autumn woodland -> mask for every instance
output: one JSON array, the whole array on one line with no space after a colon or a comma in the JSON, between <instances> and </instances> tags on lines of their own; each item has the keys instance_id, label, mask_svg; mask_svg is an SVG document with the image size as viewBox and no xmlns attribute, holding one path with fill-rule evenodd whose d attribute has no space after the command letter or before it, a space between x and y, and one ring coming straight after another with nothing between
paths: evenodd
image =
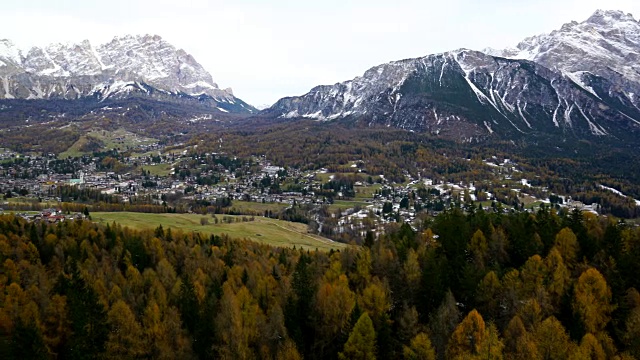
<instances>
[{"instance_id":1,"label":"autumn woodland","mask_svg":"<svg viewBox=\"0 0 640 360\"><path fill-rule=\"evenodd\" d=\"M409 225L390 224L385 234L360 246L329 252L274 247L220 236L165 230L133 231L115 224L99 225L82 219L55 224L29 222L12 215L0 216L0 346L7 358L30 359L157 359L549 359L632 359L640 355L640 230L625 223L576 211L571 212L542 209L536 213L497 214L481 210L466 212L453 206L414 230Z\"/></svg>"}]
</instances>

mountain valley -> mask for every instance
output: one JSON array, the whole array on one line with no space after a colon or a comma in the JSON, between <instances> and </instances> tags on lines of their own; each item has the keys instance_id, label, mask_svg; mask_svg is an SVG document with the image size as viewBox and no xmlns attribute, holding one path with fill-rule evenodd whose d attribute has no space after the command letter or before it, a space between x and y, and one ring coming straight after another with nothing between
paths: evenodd
<instances>
[{"instance_id":1,"label":"mountain valley","mask_svg":"<svg viewBox=\"0 0 640 360\"><path fill-rule=\"evenodd\" d=\"M0 359L368 359L489 359L632 360L640 357L640 22L624 12L599 10L583 22L571 22L550 33L527 38L511 49L460 49L377 65L351 80L313 87L307 94L282 98L269 106L249 103L213 80L240 71L254 76L238 57L263 70L266 55L281 60L276 40L285 40L288 52L303 49L300 39L314 46L313 56L344 59L347 55L326 52L306 22L287 28L285 39L275 39L277 2L268 3L266 29L243 8L238 26L226 26L206 8L234 19L223 3L198 2L212 32L201 34L191 22L184 30L200 44L238 62L237 67L206 70L193 56L156 35L125 35L96 46L89 41L21 49L8 40L0 40ZM235 42L234 46L250 48L250 55L221 44L221 35L235 41L245 31L255 37L254 43ZM324 26L335 24L340 34L366 32L356 24L332 23L323 18L322 37L332 34ZM268 68L269 91L290 80L275 68ZM170 3L171 25L183 5ZM310 63L303 63L305 72L323 72ZM150 16L161 1L143 9ZM292 75L299 70L285 62Z\"/></svg>"}]
</instances>

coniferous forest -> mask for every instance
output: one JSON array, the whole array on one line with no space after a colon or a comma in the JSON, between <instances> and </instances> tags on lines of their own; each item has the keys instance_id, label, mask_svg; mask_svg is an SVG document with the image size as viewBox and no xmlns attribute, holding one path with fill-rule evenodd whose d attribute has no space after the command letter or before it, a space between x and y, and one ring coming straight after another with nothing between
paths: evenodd
<instances>
[{"instance_id":1,"label":"coniferous forest","mask_svg":"<svg viewBox=\"0 0 640 360\"><path fill-rule=\"evenodd\" d=\"M242 240L173 231L159 227L153 231L133 231L115 224L104 226L81 220L52 224L28 222L11 215L0 216L0 349L5 359L395 359L632 359L640 356L640 229L632 225L578 211L557 213L553 210L503 214L452 208L424 222L419 229L393 223L379 239L369 236L364 246L329 252L276 248Z\"/></svg>"}]
</instances>

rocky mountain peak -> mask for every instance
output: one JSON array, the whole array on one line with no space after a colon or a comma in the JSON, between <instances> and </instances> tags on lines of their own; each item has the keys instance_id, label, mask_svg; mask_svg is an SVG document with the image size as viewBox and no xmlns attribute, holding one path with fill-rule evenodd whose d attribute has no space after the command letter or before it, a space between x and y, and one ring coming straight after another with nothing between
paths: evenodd
<instances>
[{"instance_id":1,"label":"rocky mountain peak","mask_svg":"<svg viewBox=\"0 0 640 360\"><path fill-rule=\"evenodd\" d=\"M7 39L0 39L0 67L9 65L6 63L10 62L14 64L20 64L22 60L22 54L19 48L11 41Z\"/></svg>"},{"instance_id":2,"label":"rocky mountain peak","mask_svg":"<svg viewBox=\"0 0 640 360\"><path fill-rule=\"evenodd\" d=\"M603 10L599 9L594 12L585 22L595 24L609 24L617 22L629 21L633 22L637 22L632 14L629 13L625 14L624 12L617 10Z\"/></svg>"},{"instance_id":3,"label":"rocky mountain peak","mask_svg":"<svg viewBox=\"0 0 640 360\"><path fill-rule=\"evenodd\" d=\"M189 54L182 49L178 49L157 35L129 35L121 37L116 37L110 42L100 46L97 50L105 67L117 69L121 72L133 73L141 76L145 82L164 89L172 89L179 90L188 94L208 94L215 97L232 97L233 95L221 90L213 80L211 75Z\"/></svg>"},{"instance_id":4,"label":"rocky mountain peak","mask_svg":"<svg viewBox=\"0 0 640 360\"><path fill-rule=\"evenodd\" d=\"M573 21L550 33L526 38L515 47L502 50L486 49L489 54L506 58L531 60L550 68L566 73L577 74L585 71L608 78L615 77L622 77L640 84L640 23L630 14L626 14L620 11L604 10L598 10L588 19L580 23Z\"/></svg>"},{"instance_id":5,"label":"rocky mountain peak","mask_svg":"<svg viewBox=\"0 0 640 360\"><path fill-rule=\"evenodd\" d=\"M121 85L126 92L130 91L129 85L133 83L144 83L162 91L198 96L205 95L213 97L217 101L233 103L235 98L230 89L220 89L211 76L192 56L182 49L178 49L157 34L117 36L107 43L95 46L87 39L78 43L57 43L42 47L33 47L24 53L9 40L0 40L0 98L47 98L51 97L74 98L92 95L103 90L107 95L117 93L117 87Z\"/></svg>"},{"instance_id":6,"label":"rocky mountain peak","mask_svg":"<svg viewBox=\"0 0 640 360\"><path fill-rule=\"evenodd\" d=\"M44 57L43 59L27 57L25 59L25 63L31 63L35 61L42 63L47 62L47 67L43 69L33 68L30 70L52 76L60 76L65 77L72 76L97 75L101 73L104 67L100 60L99 56L91 44L87 39L79 43L63 43L51 44L46 47L44 53L38 54Z\"/></svg>"}]
</instances>

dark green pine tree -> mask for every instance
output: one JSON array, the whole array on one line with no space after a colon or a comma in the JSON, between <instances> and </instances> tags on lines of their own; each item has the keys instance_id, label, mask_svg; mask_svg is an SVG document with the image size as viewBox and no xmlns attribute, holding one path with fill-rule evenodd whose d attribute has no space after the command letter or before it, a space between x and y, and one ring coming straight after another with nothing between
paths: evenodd
<instances>
[{"instance_id":1,"label":"dark green pine tree","mask_svg":"<svg viewBox=\"0 0 640 360\"><path fill-rule=\"evenodd\" d=\"M185 327L191 334L195 333L199 315L199 310L198 301L195 292L194 286L189 277L185 275L182 279L182 283L180 289L180 293L178 303L178 307L180 311L182 321Z\"/></svg>"},{"instance_id":2,"label":"dark green pine tree","mask_svg":"<svg viewBox=\"0 0 640 360\"><path fill-rule=\"evenodd\" d=\"M426 259L422 270L421 283L418 293L417 307L421 316L421 321L425 322L428 321L428 315L435 311L445 297L449 284L447 271L448 265L446 257L434 249L429 249L426 255Z\"/></svg>"},{"instance_id":3,"label":"dark green pine tree","mask_svg":"<svg viewBox=\"0 0 640 360\"><path fill-rule=\"evenodd\" d=\"M375 238L373 232L369 231L367 231L364 242L364 246L368 247L369 248L373 247L375 240Z\"/></svg>"},{"instance_id":4,"label":"dark green pine tree","mask_svg":"<svg viewBox=\"0 0 640 360\"><path fill-rule=\"evenodd\" d=\"M156 237L160 239L164 239L164 237L165 233L161 224L155 229L154 233L155 237Z\"/></svg>"},{"instance_id":5,"label":"dark green pine tree","mask_svg":"<svg viewBox=\"0 0 640 360\"><path fill-rule=\"evenodd\" d=\"M297 347L303 354L308 359L311 346L314 340L314 328L311 322L311 306L316 289L312 270L310 266L311 259L303 251L294 271L292 285L294 295L288 299L285 314L285 325L291 337L296 343Z\"/></svg>"},{"instance_id":6,"label":"dark green pine tree","mask_svg":"<svg viewBox=\"0 0 640 360\"><path fill-rule=\"evenodd\" d=\"M69 317L71 321L72 334L67 347L68 354L64 354L63 358L76 359L91 359L99 357L105 350L105 343L108 337L109 330L107 324L107 318L105 309L98 301L98 296L94 289L87 285L85 281L82 277L75 261L71 261L71 278L67 280L66 278L61 277L62 284L58 284L58 288L62 294L67 296Z\"/></svg>"},{"instance_id":7,"label":"dark green pine tree","mask_svg":"<svg viewBox=\"0 0 640 360\"><path fill-rule=\"evenodd\" d=\"M216 330L214 319L217 313L218 307L218 298L222 296L222 288L218 282L214 282L208 289L197 323L194 335L193 349L200 359L209 359L213 358L212 350L214 341L216 334Z\"/></svg>"},{"instance_id":8,"label":"dark green pine tree","mask_svg":"<svg viewBox=\"0 0 640 360\"><path fill-rule=\"evenodd\" d=\"M19 321L14 328L11 340L11 356L15 359L27 360L36 359L49 359L48 352L41 333L34 324L25 324Z\"/></svg>"},{"instance_id":9,"label":"dark green pine tree","mask_svg":"<svg viewBox=\"0 0 640 360\"><path fill-rule=\"evenodd\" d=\"M395 358L393 352L393 348L394 342L391 325L391 321L388 314L384 313L379 318L374 320L374 326L376 333L376 341L378 345L377 350L377 354L378 358L383 359L388 359Z\"/></svg>"}]
</instances>

